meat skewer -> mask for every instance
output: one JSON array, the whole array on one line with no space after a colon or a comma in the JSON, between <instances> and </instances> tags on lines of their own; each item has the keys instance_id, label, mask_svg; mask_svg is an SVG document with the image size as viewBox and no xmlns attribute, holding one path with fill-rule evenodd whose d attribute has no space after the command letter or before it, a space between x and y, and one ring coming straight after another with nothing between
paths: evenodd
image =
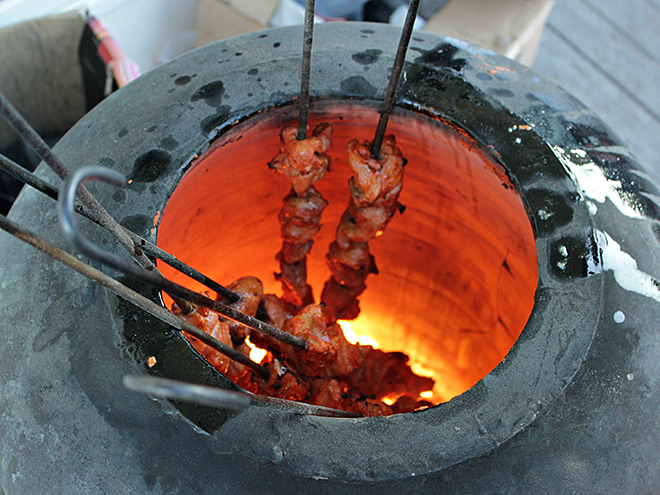
<instances>
[{"instance_id":1,"label":"meat skewer","mask_svg":"<svg viewBox=\"0 0 660 495\"><path fill-rule=\"evenodd\" d=\"M282 248L276 257L280 265L280 273L275 274L282 285L285 300L298 307L305 306L314 302L312 290L307 283L307 256L311 249L314 237L321 227L320 219L327 202L312 184L325 176L330 164L330 157L326 154L330 147L333 127L324 123L316 126L311 137L300 140L296 137L296 129L291 126L283 128L280 134L280 153L268 164L271 169L283 174L291 181L292 189L284 199L284 204L278 216L280 222L283 241Z\"/></svg>"},{"instance_id":2,"label":"meat skewer","mask_svg":"<svg viewBox=\"0 0 660 495\"><path fill-rule=\"evenodd\" d=\"M366 288L366 279L368 275L377 272L374 259L369 251L368 242L382 233L397 210L404 210L398 199L402 186L405 161L393 135L389 135L384 138L381 148L381 155L378 159L371 154L369 141L360 144L356 139L348 142L348 161L353 173L349 181L351 197L337 229L336 241L331 244L326 259L331 272L331 277L325 285L322 294L321 299L325 306L326 319L329 324L339 319L354 319L359 313L358 297Z\"/></svg>"}]
</instances>

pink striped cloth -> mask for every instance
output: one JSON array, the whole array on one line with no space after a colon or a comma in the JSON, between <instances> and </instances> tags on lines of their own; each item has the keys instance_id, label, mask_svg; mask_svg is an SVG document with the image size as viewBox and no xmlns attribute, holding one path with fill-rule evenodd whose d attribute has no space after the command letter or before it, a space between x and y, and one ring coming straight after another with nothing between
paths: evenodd
<instances>
[{"instance_id":1,"label":"pink striped cloth","mask_svg":"<svg viewBox=\"0 0 660 495\"><path fill-rule=\"evenodd\" d=\"M98 51L99 55L104 63L112 73L118 87L122 87L138 77L140 74L140 70L137 64L130 59L126 55L116 42L112 38L102 24L95 18L90 16L87 21L89 26L99 41Z\"/></svg>"}]
</instances>

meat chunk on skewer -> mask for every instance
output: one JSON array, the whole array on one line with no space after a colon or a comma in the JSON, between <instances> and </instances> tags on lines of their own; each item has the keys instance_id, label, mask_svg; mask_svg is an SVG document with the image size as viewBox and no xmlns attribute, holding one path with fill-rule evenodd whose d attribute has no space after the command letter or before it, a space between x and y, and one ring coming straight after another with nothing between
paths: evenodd
<instances>
[{"instance_id":1,"label":"meat chunk on skewer","mask_svg":"<svg viewBox=\"0 0 660 495\"><path fill-rule=\"evenodd\" d=\"M329 168L330 158L326 153L330 147L333 127L329 124L324 123L316 126L311 137L301 140L297 140L297 128L292 126L284 127L280 134L280 152L269 165L270 168L284 174L290 179L295 193L300 196L305 194L308 188L315 182L323 177Z\"/></svg>"},{"instance_id":2,"label":"meat chunk on skewer","mask_svg":"<svg viewBox=\"0 0 660 495\"><path fill-rule=\"evenodd\" d=\"M295 316L286 321L283 330L306 341L308 346L303 350L290 347L286 348L286 357L295 369L307 376L320 376L337 358L338 349L334 345L329 335L321 305L308 305Z\"/></svg>"},{"instance_id":3,"label":"meat chunk on skewer","mask_svg":"<svg viewBox=\"0 0 660 495\"><path fill-rule=\"evenodd\" d=\"M179 317L225 344L231 347L232 343L229 326L226 322L220 320L218 314L206 308L200 307L196 307L192 313L188 314L184 314L177 304L173 303L172 312ZM193 337L186 334L187 338L197 352L219 371L223 374L227 372L232 361L227 357L216 350Z\"/></svg>"},{"instance_id":4,"label":"meat chunk on skewer","mask_svg":"<svg viewBox=\"0 0 660 495\"><path fill-rule=\"evenodd\" d=\"M284 204L278 216L281 226L281 231L283 242L282 256L284 261L291 263L304 259L311 249L314 237L321 228L321 215L328 203L314 187L310 187L304 196L297 196L293 190L284 198Z\"/></svg>"},{"instance_id":5,"label":"meat chunk on skewer","mask_svg":"<svg viewBox=\"0 0 660 495\"><path fill-rule=\"evenodd\" d=\"M301 401L305 399L309 391L309 384L302 379L290 368L286 364L271 356L271 359L266 360L263 364L269 369L269 376L267 380L263 380L255 377L254 379L258 380L255 393L262 395L280 398L284 399Z\"/></svg>"},{"instance_id":6,"label":"meat chunk on skewer","mask_svg":"<svg viewBox=\"0 0 660 495\"><path fill-rule=\"evenodd\" d=\"M282 250L277 254L276 258L280 263L281 273L275 273L275 278L282 283L283 299L297 307L305 306L314 302L312 288L307 282L307 261L306 257L298 261L292 263L288 263L284 260Z\"/></svg>"},{"instance_id":7,"label":"meat chunk on skewer","mask_svg":"<svg viewBox=\"0 0 660 495\"><path fill-rule=\"evenodd\" d=\"M293 316L296 311L294 307L283 301L274 294L265 294L262 298L261 304L256 317L278 328L283 329L287 320ZM269 336L259 332L253 331L250 334L250 341L259 348L268 350L276 356L280 357L284 354L285 344Z\"/></svg>"},{"instance_id":8,"label":"meat chunk on skewer","mask_svg":"<svg viewBox=\"0 0 660 495\"><path fill-rule=\"evenodd\" d=\"M354 175L349 181L349 187L353 199L358 207L369 206L380 200L386 204L395 203L402 188L404 160L400 149L396 146L394 135L389 135L384 138L380 152L379 160L371 154L371 144L367 141L361 144L357 140L353 140L348 143L348 161Z\"/></svg>"},{"instance_id":9,"label":"meat chunk on skewer","mask_svg":"<svg viewBox=\"0 0 660 495\"><path fill-rule=\"evenodd\" d=\"M240 278L228 285L228 288L234 292L239 294L241 298L238 302L231 304L233 308L249 316L255 316L263 294L263 284L258 278L251 276L246 276ZM228 321L229 326L232 338L235 345L242 345L248 333L248 328L238 323ZM223 302L223 298L219 296L218 300Z\"/></svg>"},{"instance_id":10,"label":"meat chunk on skewer","mask_svg":"<svg viewBox=\"0 0 660 495\"><path fill-rule=\"evenodd\" d=\"M368 140L361 144L356 139L348 142L348 159L353 175L349 181L351 197L337 229L336 240L331 246L327 256L327 262L332 274L331 279L325 284L321 299L326 305L326 322L331 323L340 318L351 319L359 315L359 303L357 299L366 287L366 279L370 273L377 273L373 259L369 252L367 242L382 233L400 205L397 200L402 187L404 159L400 150L396 145L394 136L388 135L383 139L380 158L372 156Z\"/></svg>"},{"instance_id":11,"label":"meat chunk on skewer","mask_svg":"<svg viewBox=\"0 0 660 495\"><path fill-rule=\"evenodd\" d=\"M316 405L338 409L350 412L354 412L367 417L391 415L394 411L391 407L381 401L370 399L363 395L358 396L354 396L346 392L346 385L335 379L317 379L311 381L309 397L306 402Z\"/></svg>"},{"instance_id":12,"label":"meat chunk on skewer","mask_svg":"<svg viewBox=\"0 0 660 495\"><path fill-rule=\"evenodd\" d=\"M326 123L317 125L310 137L301 140L297 140L297 129L291 126L283 128L280 134L280 152L269 165L270 168L285 175L291 180L292 190L284 199L284 204L278 216L281 226L282 248L276 257L280 265L280 272L275 275L282 284L285 300L299 308L314 302L312 289L307 282L307 256L312 247L314 238L321 226L320 221L323 210L328 203L313 186L313 183L322 178L329 168L330 158L326 153L331 145L332 126Z\"/></svg>"},{"instance_id":13,"label":"meat chunk on skewer","mask_svg":"<svg viewBox=\"0 0 660 495\"><path fill-rule=\"evenodd\" d=\"M409 359L406 354L399 352L384 352L375 348L372 352L368 353L360 367L355 370L346 380L348 385L371 398L380 399L387 397L398 397L406 395L417 396L421 393L432 389L434 384L433 379L416 375L407 364Z\"/></svg>"}]
</instances>

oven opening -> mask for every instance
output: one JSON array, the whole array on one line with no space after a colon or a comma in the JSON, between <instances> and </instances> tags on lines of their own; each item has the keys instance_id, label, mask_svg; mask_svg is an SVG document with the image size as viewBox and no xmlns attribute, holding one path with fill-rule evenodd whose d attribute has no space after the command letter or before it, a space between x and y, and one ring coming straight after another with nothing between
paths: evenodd
<instances>
[{"instance_id":1,"label":"oven opening","mask_svg":"<svg viewBox=\"0 0 660 495\"><path fill-rule=\"evenodd\" d=\"M446 401L470 388L502 361L522 331L532 310L537 282L537 260L534 233L523 202L503 167L466 133L443 122L415 112L399 110L390 119L387 134L393 134L407 162L399 201L406 209L395 214L383 234L368 243L379 272L366 278L367 289L359 296L359 317L338 322L347 340L388 352L404 353L414 374L434 380L427 390L416 390L410 394L424 408ZM281 246L279 211L292 183L267 167L280 147L280 128L296 124L291 106L259 114L222 135L192 164L175 189L158 219L158 245L208 276L224 285L247 275L261 279L264 294L282 295L276 256ZM350 195L347 183L351 175L346 148L350 139L371 140L378 115L375 108L363 103L329 100L313 103L309 129L324 121L333 125L330 171L314 185L328 202L307 261L307 279L317 303L330 273L325 258ZM158 265L165 276L196 291L209 290L162 263ZM389 406L403 395L400 391L378 397ZM249 355L260 362L265 352L253 347ZM172 301L164 294L165 305L170 309Z\"/></svg>"}]
</instances>

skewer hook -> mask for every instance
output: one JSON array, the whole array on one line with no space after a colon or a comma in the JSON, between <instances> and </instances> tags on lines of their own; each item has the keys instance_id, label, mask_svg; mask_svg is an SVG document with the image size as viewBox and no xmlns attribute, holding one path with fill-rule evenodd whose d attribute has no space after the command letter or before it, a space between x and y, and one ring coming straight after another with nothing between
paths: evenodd
<instances>
[{"instance_id":1,"label":"skewer hook","mask_svg":"<svg viewBox=\"0 0 660 495\"><path fill-rule=\"evenodd\" d=\"M173 282L167 279L158 272L142 268L135 264L127 262L122 258L99 247L86 238L80 233L74 213L75 195L79 185L92 180L100 180L123 188L127 183L126 177L119 173L106 167L98 166L85 166L72 173L63 184L60 191L58 208L60 213L60 221L63 232L70 244L84 254L131 277L136 278L160 289L174 297L208 308L234 321L266 334L280 341L300 349L304 349L308 346L306 341L255 318L246 315L227 305L221 303Z\"/></svg>"}]
</instances>

